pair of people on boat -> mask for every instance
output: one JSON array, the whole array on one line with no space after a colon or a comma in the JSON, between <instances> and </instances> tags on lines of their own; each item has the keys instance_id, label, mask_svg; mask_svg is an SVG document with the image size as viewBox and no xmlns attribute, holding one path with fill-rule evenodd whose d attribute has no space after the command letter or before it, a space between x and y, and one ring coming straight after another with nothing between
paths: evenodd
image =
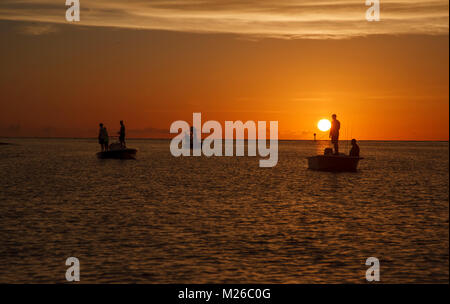
<instances>
[{"instance_id":1,"label":"pair of people on boat","mask_svg":"<svg viewBox=\"0 0 450 304\"><path fill-rule=\"evenodd\" d=\"M335 155L339 155L339 138L340 122L341 121L337 120L337 115L333 113L329 137L331 138L331 142L334 146L334 153ZM350 156L359 157L360 151L360 149L356 142L356 139L352 139L351 142L352 147L349 154Z\"/></svg>"},{"instance_id":2,"label":"pair of people on boat","mask_svg":"<svg viewBox=\"0 0 450 304\"><path fill-rule=\"evenodd\" d=\"M104 152L109 150L109 136L106 127L102 124L104 123L100 123L99 126L99 133L98 137L99 143L101 146L101 151ZM120 124L120 131L118 132L119 136L120 147L122 148L126 148L125 139L125 127L123 122L121 119Z\"/></svg>"}]
</instances>

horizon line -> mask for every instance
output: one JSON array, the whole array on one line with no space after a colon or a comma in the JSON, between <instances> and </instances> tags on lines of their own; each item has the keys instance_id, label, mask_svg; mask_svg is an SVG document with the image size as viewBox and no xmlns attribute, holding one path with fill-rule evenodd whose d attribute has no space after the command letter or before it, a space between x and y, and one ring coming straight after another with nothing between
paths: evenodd
<instances>
[{"instance_id":1,"label":"horizon line","mask_svg":"<svg viewBox=\"0 0 450 304\"><path fill-rule=\"evenodd\" d=\"M0 139L83 139L96 140L98 137L59 137L37 136L0 136ZM432 139L428 140L424 139L357 139L357 141L373 141L396 142L449 142L450 139ZM173 138L149 137L130 137L126 140L165 140L169 141ZM310 139L276 139L279 141L313 141L311 142L318 141L316 142L331 141L328 139L316 139L318 140ZM248 141L249 139L239 139L233 138L234 141L238 140L243 141L241 140ZM340 141L351 141L351 139L340 139ZM231 139L222 138L221 140L231 140ZM255 141L259 139L250 139L252 141Z\"/></svg>"}]
</instances>

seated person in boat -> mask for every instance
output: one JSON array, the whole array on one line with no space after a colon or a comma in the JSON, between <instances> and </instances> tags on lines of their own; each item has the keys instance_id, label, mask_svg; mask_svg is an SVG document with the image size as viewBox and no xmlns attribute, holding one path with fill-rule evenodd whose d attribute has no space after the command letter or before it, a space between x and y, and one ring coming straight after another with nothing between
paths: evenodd
<instances>
[{"instance_id":1,"label":"seated person in boat","mask_svg":"<svg viewBox=\"0 0 450 304\"><path fill-rule=\"evenodd\" d=\"M339 120L335 119L337 118L337 115L335 114L332 115L332 119L331 126L329 136L331 139L331 141L334 146L334 150L335 155L339 155L339 149L338 145L339 137L340 124Z\"/></svg>"},{"instance_id":2,"label":"seated person in boat","mask_svg":"<svg viewBox=\"0 0 450 304\"><path fill-rule=\"evenodd\" d=\"M356 139L352 139L351 142L352 147L350 151L350 154L348 155L355 157L359 157L360 155L360 149L357 143L356 144Z\"/></svg>"}]
</instances>

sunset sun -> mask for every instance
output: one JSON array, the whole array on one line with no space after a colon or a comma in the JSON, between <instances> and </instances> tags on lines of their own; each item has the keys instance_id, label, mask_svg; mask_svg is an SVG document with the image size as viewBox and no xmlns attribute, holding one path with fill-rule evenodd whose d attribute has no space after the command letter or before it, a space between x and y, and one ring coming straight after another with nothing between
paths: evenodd
<instances>
[{"instance_id":1,"label":"sunset sun","mask_svg":"<svg viewBox=\"0 0 450 304\"><path fill-rule=\"evenodd\" d=\"M328 131L331 127L331 123L330 121L326 119L323 119L319 121L317 127L318 125L319 130L324 131L322 132Z\"/></svg>"}]
</instances>

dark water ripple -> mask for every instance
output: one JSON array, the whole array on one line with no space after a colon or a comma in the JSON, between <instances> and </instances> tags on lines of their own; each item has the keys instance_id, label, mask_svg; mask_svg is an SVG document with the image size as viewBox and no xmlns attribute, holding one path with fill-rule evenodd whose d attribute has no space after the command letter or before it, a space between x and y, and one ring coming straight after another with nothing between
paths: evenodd
<instances>
[{"instance_id":1,"label":"dark water ripple","mask_svg":"<svg viewBox=\"0 0 450 304\"><path fill-rule=\"evenodd\" d=\"M323 149L326 143L298 142L280 142L279 164L273 169L258 168L258 158L175 158L170 155L167 141L142 140L130 141L130 145L140 149L137 161L97 160L94 155L97 145L91 140L18 140L7 140L19 145L0 147L0 282L65 282L66 257L75 256L81 260L81 282L187 283L310 283L365 282L365 259L374 255L381 260L381 280L386 283L449 282L449 225L448 143L362 142L361 147L366 160L362 160L359 173L323 173L306 170L305 157Z\"/></svg>"}]
</instances>

